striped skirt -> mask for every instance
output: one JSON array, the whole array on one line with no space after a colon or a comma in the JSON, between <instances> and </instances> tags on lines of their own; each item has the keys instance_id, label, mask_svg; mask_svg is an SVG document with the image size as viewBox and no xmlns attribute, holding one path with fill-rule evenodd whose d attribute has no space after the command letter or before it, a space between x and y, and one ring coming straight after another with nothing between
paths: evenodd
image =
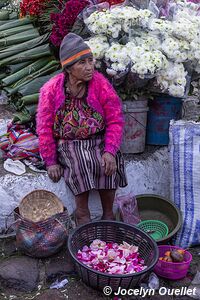
<instances>
[{"instance_id":1,"label":"striped skirt","mask_svg":"<svg viewBox=\"0 0 200 300\"><path fill-rule=\"evenodd\" d=\"M109 176L105 176L105 169L102 165L102 160L101 158L104 152L104 135L96 135L89 139L81 140L68 140L63 143L59 145L58 152L59 156L59 160L61 164L64 168L64 176L66 183L72 191L74 195L77 195L90 190L95 189L97 190L102 189L115 189L119 187L124 187L127 185L127 181L124 167L124 163L123 156L119 150L116 155L117 170L113 175Z\"/></svg>"}]
</instances>

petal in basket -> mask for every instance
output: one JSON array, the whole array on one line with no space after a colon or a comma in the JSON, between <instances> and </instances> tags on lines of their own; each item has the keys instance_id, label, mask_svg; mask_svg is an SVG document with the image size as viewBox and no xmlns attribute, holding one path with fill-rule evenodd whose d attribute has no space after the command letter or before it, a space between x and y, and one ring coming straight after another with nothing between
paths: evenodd
<instances>
[{"instance_id":1,"label":"petal in basket","mask_svg":"<svg viewBox=\"0 0 200 300\"><path fill-rule=\"evenodd\" d=\"M64 207L62 203L59 199L54 193L44 190L35 190L30 193L23 198L19 206L19 212L22 217L26 219L30 220L34 222L37 222L45 220L54 215L58 213L62 213L64 211Z\"/></svg>"}]
</instances>

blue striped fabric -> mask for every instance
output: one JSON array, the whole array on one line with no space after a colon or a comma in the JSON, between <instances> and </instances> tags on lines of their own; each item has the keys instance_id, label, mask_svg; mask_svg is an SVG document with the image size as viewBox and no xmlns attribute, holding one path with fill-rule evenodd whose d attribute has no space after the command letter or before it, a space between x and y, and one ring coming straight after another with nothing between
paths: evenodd
<instances>
[{"instance_id":1,"label":"blue striped fabric","mask_svg":"<svg viewBox=\"0 0 200 300\"><path fill-rule=\"evenodd\" d=\"M169 148L170 186L171 198L180 209L183 217L183 224L174 241L176 245L178 245L184 248L200 244L200 123L185 121L171 121L169 131L170 141Z\"/></svg>"}]
</instances>

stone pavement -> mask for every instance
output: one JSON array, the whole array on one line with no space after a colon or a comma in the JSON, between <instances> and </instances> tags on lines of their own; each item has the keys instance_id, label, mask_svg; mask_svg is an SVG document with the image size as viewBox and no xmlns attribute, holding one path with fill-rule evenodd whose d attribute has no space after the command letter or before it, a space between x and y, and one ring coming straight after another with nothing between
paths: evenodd
<instances>
[{"instance_id":1,"label":"stone pavement","mask_svg":"<svg viewBox=\"0 0 200 300\"><path fill-rule=\"evenodd\" d=\"M67 248L64 249L57 254L49 258L41 259L35 259L18 253L15 244L15 238L11 236L11 238L0 240L0 300L10 300L14 299L19 300L26 300L30 299L41 300L60 300L64 299L77 300L81 299L86 300L118 299L104 296L101 292L95 290L85 285L77 276ZM171 281L160 279L160 287L165 287L171 290L183 287L189 287L197 271L200 271L200 246L188 250L193 254L193 258L187 277L178 281ZM145 299L156 300L191 300L190 296L165 296L155 295L147 297L146 295ZM57 280L61 281L67 278L69 282L62 288L58 290L49 288L51 284ZM144 299L143 297L121 297L121 299L130 299L139 300ZM194 286L198 288L198 292L200 289L200 281L199 284Z\"/></svg>"}]
</instances>

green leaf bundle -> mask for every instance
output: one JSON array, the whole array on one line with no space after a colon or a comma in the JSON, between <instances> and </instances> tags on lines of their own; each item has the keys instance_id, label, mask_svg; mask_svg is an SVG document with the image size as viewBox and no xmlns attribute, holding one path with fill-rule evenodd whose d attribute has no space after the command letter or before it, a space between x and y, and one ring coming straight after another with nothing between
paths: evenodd
<instances>
[{"instance_id":1,"label":"green leaf bundle","mask_svg":"<svg viewBox=\"0 0 200 300\"><path fill-rule=\"evenodd\" d=\"M5 73L0 73L0 80L1 80L7 76L7 74Z\"/></svg>"},{"instance_id":2,"label":"green leaf bundle","mask_svg":"<svg viewBox=\"0 0 200 300\"><path fill-rule=\"evenodd\" d=\"M35 28L28 30L24 32L20 32L20 33L3 38L0 39L0 47L4 47L3 49L0 50L1 51L5 51L8 49L6 48L5 47L12 46L18 44L23 43L27 41L31 40L40 36L40 35L37 29Z\"/></svg>"},{"instance_id":3,"label":"green leaf bundle","mask_svg":"<svg viewBox=\"0 0 200 300\"><path fill-rule=\"evenodd\" d=\"M0 67L10 64L17 63L15 64L22 62L31 60L35 60L39 58L51 55L51 53L50 48L48 44L44 44L46 45L42 45L33 49L32 49L25 51L4 59L0 61Z\"/></svg>"},{"instance_id":4,"label":"green leaf bundle","mask_svg":"<svg viewBox=\"0 0 200 300\"><path fill-rule=\"evenodd\" d=\"M39 93L34 93L36 94L28 95L23 97L17 101L16 106L19 110L23 109L23 107L29 105L33 104L37 104L39 100Z\"/></svg>"},{"instance_id":5,"label":"green leaf bundle","mask_svg":"<svg viewBox=\"0 0 200 300\"><path fill-rule=\"evenodd\" d=\"M18 124L24 124L29 122L33 119L32 118L27 112L26 114L22 112L17 112L13 114L13 123Z\"/></svg>"},{"instance_id":6,"label":"green leaf bundle","mask_svg":"<svg viewBox=\"0 0 200 300\"><path fill-rule=\"evenodd\" d=\"M1 20L0 21L0 26L7 23L14 21L12 20L3 20L5 21Z\"/></svg>"},{"instance_id":7,"label":"green leaf bundle","mask_svg":"<svg viewBox=\"0 0 200 300\"><path fill-rule=\"evenodd\" d=\"M0 11L0 19L1 21L5 20L9 20L9 12L5 10L6 11L1 10L3 11Z\"/></svg>"},{"instance_id":8,"label":"green leaf bundle","mask_svg":"<svg viewBox=\"0 0 200 300\"><path fill-rule=\"evenodd\" d=\"M28 24L23 26L14 27L1 31L0 32L0 38L3 38L14 35L18 33L23 33L28 30L33 29L34 29L34 26L32 24ZM1 25L0 27L2 27Z\"/></svg>"},{"instance_id":9,"label":"green leaf bundle","mask_svg":"<svg viewBox=\"0 0 200 300\"><path fill-rule=\"evenodd\" d=\"M34 21L33 20L29 18L21 18L23 19L12 20L14 21L10 22L4 24L0 26L0 31L2 31L12 28L14 28L25 25L30 24Z\"/></svg>"},{"instance_id":10,"label":"green leaf bundle","mask_svg":"<svg viewBox=\"0 0 200 300\"><path fill-rule=\"evenodd\" d=\"M34 73L42 68L48 64L52 58L53 57L45 57L47 58L42 58L36 61L25 67L20 69L19 71L14 73L14 74L8 76L2 80L2 85L4 86L8 86L13 84L17 82L21 79L23 79L33 73Z\"/></svg>"},{"instance_id":11,"label":"green leaf bundle","mask_svg":"<svg viewBox=\"0 0 200 300\"><path fill-rule=\"evenodd\" d=\"M32 117L33 116L35 116L37 109L37 104L33 104L29 105L26 105L22 110L22 112L26 113L24 114L28 114Z\"/></svg>"},{"instance_id":12,"label":"green leaf bundle","mask_svg":"<svg viewBox=\"0 0 200 300\"><path fill-rule=\"evenodd\" d=\"M47 42L48 40L49 34L44 34L46 35L35 37L37 38L32 39L28 41L26 41L17 45L12 46L2 50L0 50L0 60L4 58L9 57L18 53L24 51L37 47ZM1 43L1 39L0 41Z\"/></svg>"},{"instance_id":13,"label":"green leaf bundle","mask_svg":"<svg viewBox=\"0 0 200 300\"><path fill-rule=\"evenodd\" d=\"M42 68L38 70L32 74L27 75L27 76L16 82L11 86L6 87L4 88L7 92L9 95L13 95L13 94L17 93L20 88L25 85L32 81L38 77L51 73L56 70L60 67L57 61L51 61L48 63ZM2 81L5 85L5 80L3 80ZM8 83L8 80L7 81Z\"/></svg>"},{"instance_id":14,"label":"green leaf bundle","mask_svg":"<svg viewBox=\"0 0 200 300\"><path fill-rule=\"evenodd\" d=\"M21 87L18 91L18 96L24 96L36 93L38 93L41 87L51 78L56 75L60 73L60 70L55 72L50 75L43 76L35 79L33 80L29 83Z\"/></svg>"},{"instance_id":15,"label":"green leaf bundle","mask_svg":"<svg viewBox=\"0 0 200 300\"><path fill-rule=\"evenodd\" d=\"M13 20L18 19L18 13L16 12L11 12L9 15L9 20Z\"/></svg>"},{"instance_id":16,"label":"green leaf bundle","mask_svg":"<svg viewBox=\"0 0 200 300\"><path fill-rule=\"evenodd\" d=\"M9 74L13 74L18 71L31 64L33 61L28 61L21 63L12 65L8 65L5 67L4 68L6 69L6 73Z\"/></svg>"}]
</instances>

